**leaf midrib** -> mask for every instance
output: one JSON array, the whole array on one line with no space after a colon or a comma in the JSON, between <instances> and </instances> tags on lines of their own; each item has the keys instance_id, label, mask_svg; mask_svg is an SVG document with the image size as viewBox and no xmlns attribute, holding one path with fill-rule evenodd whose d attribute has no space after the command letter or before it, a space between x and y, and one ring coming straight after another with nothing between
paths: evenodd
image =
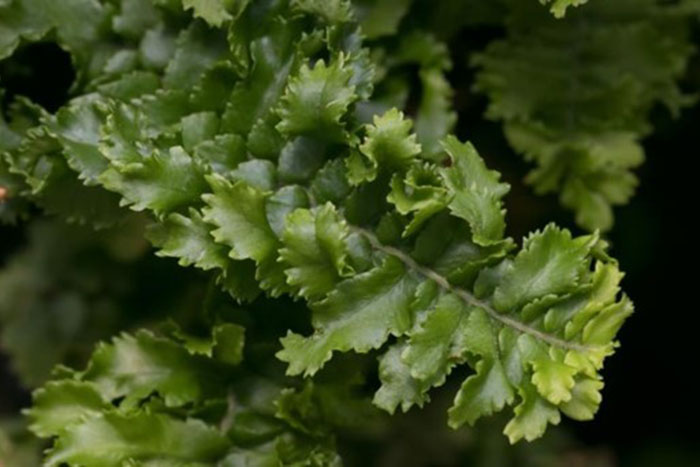
<instances>
[{"instance_id":1,"label":"leaf midrib","mask_svg":"<svg viewBox=\"0 0 700 467\"><path fill-rule=\"evenodd\" d=\"M373 248L395 257L408 267L423 276L435 282L439 287L456 295L466 303L484 310L490 318L508 327L560 348L582 352L596 351L600 346L590 346L568 341L542 331L504 314L498 312L486 302L477 298L467 290L454 286L446 278L430 268L421 265L400 249L382 244L372 232L357 226L347 225L351 230L365 237Z\"/></svg>"}]
</instances>

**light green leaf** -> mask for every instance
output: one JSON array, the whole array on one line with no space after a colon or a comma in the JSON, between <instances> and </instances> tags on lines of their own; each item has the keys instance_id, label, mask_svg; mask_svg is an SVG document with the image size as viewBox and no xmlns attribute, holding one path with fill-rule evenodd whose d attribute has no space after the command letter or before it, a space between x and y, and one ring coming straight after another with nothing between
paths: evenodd
<instances>
[{"instance_id":1,"label":"light green leaf","mask_svg":"<svg viewBox=\"0 0 700 467\"><path fill-rule=\"evenodd\" d=\"M548 424L557 425L560 421L560 415L556 407L538 396L534 387L530 385L523 385L519 391L522 401L514 410L515 416L507 425L504 431L512 445L522 439L532 441L542 436L546 429Z\"/></svg>"},{"instance_id":2,"label":"light green leaf","mask_svg":"<svg viewBox=\"0 0 700 467\"><path fill-rule=\"evenodd\" d=\"M454 429L466 423L472 425L480 418L486 415L490 415L503 409L503 407L512 403L514 396L513 390L500 361L489 358L484 358L477 363L475 367L476 374L467 378L461 386L449 411L449 423Z\"/></svg>"},{"instance_id":3,"label":"light green leaf","mask_svg":"<svg viewBox=\"0 0 700 467\"><path fill-rule=\"evenodd\" d=\"M452 161L452 166L441 171L446 186L452 198L449 207L453 214L467 221L471 227L473 236L475 242L482 245L487 245L502 240L505 228L505 211L502 205L502 199L510 188L508 184L498 182L501 174L487 169L483 161L470 143L462 144L454 137L448 137L443 144Z\"/></svg>"},{"instance_id":4,"label":"light green leaf","mask_svg":"<svg viewBox=\"0 0 700 467\"><path fill-rule=\"evenodd\" d=\"M538 359L533 362L533 372L532 382L537 388L539 393L550 402L555 405L571 400L571 391L575 385L574 375L579 371L575 368L570 366L562 362L550 359Z\"/></svg>"},{"instance_id":5,"label":"light green leaf","mask_svg":"<svg viewBox=\"0 0 700 467\"><path fill-rule=\"evenodd\" d=\"M224 363L228 365L239 365L243 360L243 354L245 342L245 327L233 324L227 323L225 324L217 325L213 330L211 350L207 355L212 357L216 360Z\"/></svg>"},{"instance_id":6,"label":"light green leaf","mask_svg":"<svg viewBox=\"0 0 700 467\"><path fill-rule=\"evenodd\" d=\"M155 6L152 2L143 2L139 0L121 0L121 11L112 20L112 26L115 31L124 36L135 39L139 39L158 23L160 19L158 12Z\"/></svg>"},{"instance_id":7,"label":"light green leaf","mask_svg":"<svg viewBox=\"0 0 700 467\"><path fill-rule=\"evenodd\" d=\"M87 419L83 423L69 427L47 453L46 466L55 467L67 463L89 467L121 467L127 462L139 462L143 465L200 466L212 465L226 454L229 444L223 435L216 429L196 420L180 421L165 415L144 413L129 415L108 412L101 416Z\"/></svg>"},{"instance_id":8,"label":"light green leaf","mask_svg":"<svg viewBox=\"0 0 700 467\"><path fill-rule=\"evenodd\" d=\"M90 383L70 380L63 380L48 383L33 394L33 407L25 412L31 421L30 430L40 437L51 437L68 429L72 426L81 423L86 419L96 417L102 412L108 410L112 407L109 401L105 400L96 387Z\"/></svg>"},{"instance_id":9,"label":"light green leaf","mask_svg":"<svg viewBox=\"0 0 700 467\"><path fill-rule=\"evenodd\" d=\"M367 133L360 150L367 158L373 171L368 179L373 181L379 168L390 171L401 171L406 170L421 152L421 147L416 141L416 136L411 133L412 121L404 118L404 114L395 108L390 110L383 115L374 117L373 124L366 127Z\"/></svg>"},{"instance_id":10,"label":"light green leaf","mask_svg":"<svg viewBox=\"0 0 700 467\"><path fill-rule=\"evenodd\" d=\"M287 372L291 375L300 374L313 375L331 358L334 351L345 352L351 350L361 353L380 347L389 335L399 336L405 333L412 324L410 307L417 282L399 261L391 257L386 259L381 266L340 283L334 291L324 300L312 306L314 326L318 329L310 338L291 333L282 339L283 349L277 355L280 360L290 363Z\"/></svg>"},{"instance_id":11,"label":"light green leaf","mask_svg":"<svg viewBox=\"0 0 700 467\"><path fill-rule=\"evenodd\" d=\"M234 4L239 2L236 0L182 0L183 6L186 9L192 9L195 17L199 17L203 19L212 26L220 27L225 22L229 21L233 18L228 10L228 4Z\"/></svg>"},{"instance_id":12,"label":"light green leaf","mask_svg":"<svg viewBox=\"0 0 700 467\"><path fill-rule=\"evenodd\" d=\"M573 419L583 421L592 420L602 400L602 397L600 392L604 385L601 381L589 378L583 378L577 381L571 392L572 396L570 400L560 406L561 411Z\"/></svg>"},{"instance_id":13,"label":"light green leaf","mask_svg":"<svg viewBox=\"0 0 700 467\"><path fill-rule=\"evenodd\" d=\"M550 9L554 16L558 18L563 18L566 13L567 8L572 7L577 7L587 2L589 0L538 0L544 5L551 4Z\"/></svg>"},{"instance_id":14,"label":"light green leaf","mask_svg":"<svg viewBox=\"0 0 700 467\"><path fill-rule=\"evenodd\" d=\"M625 295L622 300L606 307L594 318L589 321L583 331L583 341L588 344L597 345L604 345L610 342L615 336L626 319L633 313L634 309L632 302Z\"/></svg>"}]
</instances>

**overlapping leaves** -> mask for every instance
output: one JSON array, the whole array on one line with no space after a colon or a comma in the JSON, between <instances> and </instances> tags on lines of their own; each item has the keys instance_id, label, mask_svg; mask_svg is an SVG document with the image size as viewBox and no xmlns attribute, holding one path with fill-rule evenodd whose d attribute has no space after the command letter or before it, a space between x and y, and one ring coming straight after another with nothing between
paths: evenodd
<instances>
[{"instance_id":1,"label":"overlapping leaves","mask_svg":"<svg viewBox=\"0 0 700 467\"><path fill-rule=\"evenodd\" d=\"M64 374L35 392L33 407L26 412L31 422L30 429L40 437L53 439L53 445L46 454L45 465L119 466L124 465L180 465L184 466L291 465L318 466L337 465L338 457L333 451L333 440L326 431L307 433L294 426L305 422L305 417L315 406L316 396L313 387L307 387L305 400L298 401L301 412L289 413L283 409L289 399L300 397L296 391L280 389L275 383L254 377L239 367L243 356L244 328L234 324L222 324L214 327L211 339L193 338L176 329L164 336L147 331L121 335L108 344L100 344L84 372Z\"/></svg>"},{"instance_id":2,"label":"overlapping leaves","mask_svg":"<svg viewBox=\"0 0 700 467\"><path fill-rule=\"evenodd\" d=\"M123 206L150 214L153 222L149 237L161 254L214 273L218 282L239 301L252 300L261 290L271 296L288 295L307 302L312 312L312 334L288 333L277 356L288 365L287 374L313 376L340 352L378 353L381 382L374 404L389 411L426 403L431 388L441 385L457 365L468 365L474 372L464 382L449 413L450 424L456 427L515 404L514 417L505 429L511 441L540 437L549 423L558 423L561 412L578 419L591 419L600 401L602 360L613 351L615 334L632 309L629 300L618 295L619 271L597 235L576 238L551 225L525 239L520 250L505 235L504 185L485 165L472 145L446 136L454 123L443 73L450 65L445 49L432 36L418 32L401 40L393 60L373 65L346 2L186 2L186 6L213 25L226 24L227 36L197 20L177 35L172 52L152 74L149 89L135 72L147 67L144 56L109 88L97 87L94 96L75 99L56 116L42 115L36 131L50 148L53 160L64 161L69 174L89 187L117 193ZM68 396L75 386L93 405L59 413L82 414L79 420L61 420L67 431L45 431L58 437L50 462L86 463L163 460L206 464L229 454L230 440L217 431L174 409L226 396L228 368L207 357L191 354L171 342L143 333L119 338L97 352L87 372L75 375L55 397ZM394 99L382 74L400 89L409 80L402 76L405 64L419 65L424 93L414 125L400 109L408 99ZM117 433L115 452L97 449L88 452L82 440L87 431ZM9 152L12 172L30 182L45 183L33 170L22 170L27 150ZM200 440L198 449L185 452L168 444L185 428ZM135 427L159 427L147 435L152 451L125 429L129 419ZM156 377L140 378L134 361ZM120 348L133 358L119 358Z\"/></svg>"},{"instance_id":3,"label":"overlapping leaves","mask_svg":"<svg viewBox=\"0 0 700 467\"><path fill-rule=\"evenodd\" d=\"M649 111L659 102L675 115L688 101L677 85L692 51L688 38L690 18L682 5L662 5L654 1L594 1L579 9L570 10L565 19L556 20L541 12L533 2L511 2L507 26L508 38L495 41L473 59L479 70L475 87L490 97L487 117L504 121L506 135L513 148L536 165L527 179L538 193L558 193L562 204L575 212L577 223L588 230L609 230L613 223L613 206L626 203L634 193L638 181L632 171L642 163L644 156L640 141L650 130ZM557 1L551 7L556 10L567 4L581 2Z\"/></svg>"}]
</instances>

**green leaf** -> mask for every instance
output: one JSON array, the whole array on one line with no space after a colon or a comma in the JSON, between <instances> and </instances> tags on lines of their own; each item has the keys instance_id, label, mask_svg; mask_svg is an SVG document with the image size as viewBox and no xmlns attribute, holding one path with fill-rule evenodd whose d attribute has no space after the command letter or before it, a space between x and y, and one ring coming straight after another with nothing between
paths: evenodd
<instances>
[{"instance_id":1,"label":"green leaf","mask_svg":"<svg viewBox=\"0 0 700 467\"><path fill-rule=\"evenodd\" d=\"M231 324L223 324L215 327L213 331L211 351L207 355L211 356L215 359L228 365L239 365L243 359L245 329L239 325Z\"/></svg>"},{"instance_id":2,"label":"green leaf","mask_svg":"<svg viewBox=\"0 0 700 467\"><path fill-rule=\"evenodd\" d=\"M4 59L12 53L22 40L37 41L53 29L55 33L57 42L70 50L75 57L81 70L94 55L99 55L93 46L104 40L105 26L109 10L99 3L88 0L73 0L68 9L63 5L41 0L16 0L9 5L0 7L0 16L3 20L0 24L0 59Z\"/></svg>"},{"instance_id":3,"label":"green leaf","mask_svg":"<svg viewBox=\"0 0 700 467\"><path fill-rule=\"evenodd\" d=\"M293 375L300 374L313 375L331 358L334 351L346 351L353 350L359 353L364 353L381 346L389 335L399 336L405 333L412 324L410 307L417 282L399 261L389 257L381 266L342 282L326 299L312 306L314 326L318 329L316 333L306 338L292 332L282 339L283 349L277 355L281 360L289 363L288 374Z\"/></svg>"},{"instance_id":4,"label":"green leaf","mask_svg":"<svg viewBox=\"0 0 700 467\"><path fill-rule=\"evenodd\" d=\"M25 412L31 420L30 430L40 437L50 437L58 433L64 432L72 426L79 424L86 419L95 417L112 407L109 401L105 400L96 387L90 383L67 380L63 380L48 383L33 394L33 407Z\"/></svg>"},{"instance_id":5,"label":"green leaf","mask_svg":"<svg viewBox=\"0 0 700 467\"><path fill-rule=\"evenodd\" d=\"M255 268L245 261L234 261L228 256L229 250L225 245L217 243L211 235L211 226L205 222L200 212L191 208L187 217L177 213L171 214L159 222L148 227L146 234L147 238L159 251L155 252L158 256L177 258L180 266L194 266L206 271L218 270L217 282L236 299L240 301L251 301L256 298L259 293L259 289L253 277Z\"/></svg>"},{"instance_id":6,"label":"green leaf","mask_svg":"<svg viewBox=\"0 0 700 467\"><path fill-rule=\"evenodd\" d=\"M328 148L326 144L320 141L306 137L298 137L286 144L281 150L279 157L279 165L280 179L285 182L293 182L300 183L307 182L322 166L328 156Z\"/></svg>"},{"instance_id":7,"label":"green leaf","mask_svg":"<svg viewBox=\"0 0 700 467\"><path fill-rule=\"evenodd\" d=\"M364 399L356 400L345 384L326 383L297 394L290 390L282 391L274 382L242 369L234 371L227 364L238 365L243 357L244 328L228 323L214 326L210 340L185 334L176 324L169 323L166 330L169 337L157 337L144 330L133 336L124 335L113 343L99 346L84 373L64 371L60 378L34 393L34 406L27 413L33 422L32 429L42 437L55 437L53 445L46 453L45 465L79 464L87 467L132 465L215 466L243 460L274 460L281 465L298 465L311 459L319 465L339 465L328 430L331 424L351 422L353 415L333 408L341 398L352 402L353 410L361 410L367 415L374 413ZM170 397L187 394L189 388L209 384L219 391L184 396L189 402L173 406ZM320 426L311 433L303 429L311 421L320 421ZM205 371L210 368L214 373L195 375L191 371Z\"/></svg>"},{"instance_id":8,"label":"green leaf","mask_svg":"<svg viewBox=\"0 0 700 467\"><path fill-rule=\"evenodd\" d=\"M589 378L583 378L576 382L571 392L571 399L561 406L562 412L573 419L583 421L592 420L602 400L600 392L604 385L601 381Z\"/></svg>"},{"instance_id":9,"label":"green leaf","mask_svg":"<svg viewBox=\"0 0 700 467\"><path fill-rule=\"evenodd\" d=\"M70 222L82 224L89 223L98 228L103 228L114 224L125 213L118 207L119 197L95 187L87 187L78 179L78 175L70 170L61 152L60 144L45 127L36 127L29 130L19 146L5 155L10 172L20 176L28 186L25 193L20 193L51 214L59 215Z\"/></svg>"},{"instance_id":10,"label":"green leaf","mask_svg":"<svg viewBox=\"0 0 700 467\"><path fill-rule=\"evenodd\" d=\"M48 127L63 145L68 164L71 168L79 173L79 177L88 185L94 185L98 183L98 177L108 168L108 161L100 152L98 146L100 138L100 129L102 122L102 117L97 108L97 101L89 98L75 100L70 107L63 107L57 113L54 121L49 122Z\"/></svg>"},{"instance_id":11,"label":"green leaf","mask_svg":"<svg viewBox=\"0 0 700 467\"><path fill-rule=\"evenodd\" d=\"M207 164L213 172L221 174L227 173L235 169L238 165L246 160L246 153L245 140L241 137L237 135L223 134L225 135L216 135L213 139L209 140L203 141L195 146L193 154L198 161Z\"/></svg>"},{"instance_id":12,"label":"green leaf","mask_svg":"<svg viewBox=\"0 0 700 467\"><path fill-rule=\"evenodd\" d=\"M217 361L232 365L239 365L243 359L243 352L245 341L245 328L239 325L227 323L214 326L212 330L212 336L208 338L197 337L184 333L175 323L168 323L167 328L168 334L175 340L179 341L191 355L203 355L212 358Z\"/></svg>"},{"instance_id":13,"label":"green leaf","mask_svg":"<svg viewBox=\"0 0 700 467\"><path fill-rule=\"evenodd\" d=\"M466 423L472 425L481 417L498 412L513 401L514 395L513 390L505 374L505 370L500 362L491 358L484 358L475 365L476 374L466 379L460 388L449 411L449 423L454 429Z\"/></svg>"},{"instance_id":14,"label":"green leaf","mask_svg":"<svg viewBox=\"0 0 700 467\"><path fill-rule=\"evenodd\" d=\"M374 180L379 167L384 167L391 171L402 171L407 169L421 152L421 146L416 143L416 136L411 134L412 122L404 118L403 113L396 109L392 109L381 116L375 116L373 124L367 126L367 135L359 149L368 160L371 168L367 177L354 177L359 179ZM353 176L351 168L351 178Z\"/></svg>"},{"instance_id":15,"label":"green leaf","mask_svg":"<svg viewBox=\"0 0 700 467\"><path fill-rule=\"evenodd\" d=\"M250 56L255 65L248 78L236 84L230 98L222 118L222 126L225 131L240 134L247 134L259 120L267 116L277 104L285 89L289 75L292 71L295 60L295 43L298 33L295 27L277 23L269 34L250 42Z\"/></svg>"},{"instance_id":16,"label":"green leaf","mask_svg":"<svg viewBox=\"0 0 700 467\"><path fill-rule=\"evenodd\" d=\"M163 82L166 88L175 89L186 89L197 84L204 72L210 69L220 57L224 54L227 49L224 35L219 30L205 27L204 23L194 22L190 27L182 31L177 39L175 52L165 71Z\"/></svg>"},{"instance_id":17,"label":"green leaf","mask_svg":"<svg viewBox=\"0 0 700 467\"><path fill-rule=\"evenodd\" d=\"M112 26L115 32L130 38L138 39L147 34L150 29L156 26L160 19L158 11L152 2L144 2L137 0L121 0L121 11L112 20Z\"/></svg>"},{"instance_id":18,"label":"green leaf","mask_svg":"<svg viewBox=\"0 0 700 467\"><path fill-rule=\"evenodd\" d=\"M140 331L134 336L125 334L114 339L112 344L103 344L98 347L81 379L92 382L104 398L111 400L124 397L123 406L134 406L153 392L157 392L163 399L167 406L176 407L191 403L201 402L208 398L224 396L226 376L222 372L222 367L204 357L189 354L185 349L167 339L157 337L147 331Z\"/></svg>"},{"instance_id":19,"label":"green leaf","mask_svg":"<svg viewBox=\"0 0 700 467\"><path fill-rule=\"evenodd\" d=\"M544 396L547 400L556 405L571 400L571 391L575 385L574 375L579 371L577 369L566 364L548 359L538 359L533 362L533 373L532 382L537 388L539 393Z\"/></svg>"},{"instance_id":20,"label":"green leaf","mask_svg":"<svg viewBox=\"0 0 700 467\"><path fill-rule=\"evenodd\" d=\"M388 195L388 201L395 205L398 212L403 215L413 214L410 222L406 227L403 235L407 236L414 233L435 214L443 210L447 205L447 191L442 185L437 171L434 166L426 165L413 165L403 179L400 174L395 174L391 181L392 192Z\"/></svg>"},{"instance_id":21,"label":"green leaf","mask_svg":"<svg viewBox=\"0 0 700 467\"><path fill-rule=\"evenodd\" d=\"M108 189L124 196L122 204L130 206L135 211L151 210L160 216L178 209L198 199L205 190L206 186L202 170L185 150L180 147L173 147L168 152L158 150L137 160L126 162L115 160L110 160L110 167L100 177L100 182Z\"/></svg>"},{"instance_id":22,"label":"green leaf","mask_svg":"<svg viewBox=\"0 0 700 467\"><path fill-rule=\"evenodd\" d=\"M154 73L147 71L142 71L138 70L126 74L111 82L98 86L99 92L105 97L118 99L126 101L156 92L160 86L160 77Z\"/></svg>"},{"instance_id":23,"label":"green leaf","mask_svg":"<svg viewBox=\"0 0 700 467\"><path fill-rule=\"evenodd\" d=\"M177 258L180 265L185 266L193 265L204 270L219 269L225 270L229 261L226 246L215 243L210 234L210 226L206 224L198 210L190 209L188 216L175 213L168 216L160 222L150 226L147 232L147 237L150 242L159 249L157 256Z\"/></svg>"},{"instance_id":24,"label":"green leaf","mask_svg":"<svg viewBox=\"0 0 700 467\"><path fill-rule=\"evenodd\" d=\"M535 299L549 295L559 295L573 291L578 284L583 270L587 265L588 255L597 240L597 236L586 236L574 239L568 231L559 229L550 224L541 232L536 232L525 239L523 247L503 276L499 285L494 292L494 305L499 311L506 312L516 310Z\"/></svg>"},{"instance_id":25,"label":"green leaf","mask_svg":"<svg viewBox=\"0 0 700 467\"><path fill-rule=\"evenodd\" d=\"M195 17L199 17L203 19L212 26L220 27L225 22L229 21L233 18L228 9L228 4L233 4L238 3L237 0L184 0L182 1L184 9L192 9Z\"/></svg>"},{"instance_id":26,"label":"green leaf","mask_svg":"<svg viewBox=\"0 0 700 467\"><path fill-rule=\"evenodd\" d=\"M214 175L207 178L214 192L203 197L208 206L203 210L205 221L218 227L211 233L217 242L231 247L230 258L241 260L250 258L260 264L276 254L278 246L278 241L267 220L265 206L266 194L242 181L233 184L219 176Z\"/></svg>"},{"instance_id":27,"label":"green leaf","mask_svg":"<svg viewBox=\"0 0 700 467\"><path fill-rule=\"evenodd\" d=\"M446 294L439 298L434 308L427 315L417 328L411 332L407 347L402 356L403 361L411 368L411 377L428 383L428 387L441 385L454 366L464 362L470 344L465 341L468 337L466 326L469 311L462 300L453 294Z\"/></svg>"},{"instance_id":28,"label":"green leaf","mask_svg":"<svg viewBox=\"0 0 700 467\"><path fill-rule=\"evenodd\" d=\"M560 415L555 406L537 396L534 386L526 385L519 390L522 401L514 410L515 416L507 425L504 431L512 444L524 439L528 441L532 441L542 436L544 433L548 424L557 425L560 421Z\"/></svg>"},{"instance_id":29,"label":"green leaf","mask_svg":"<svg viewBox=\"0 0 700 467\"><path fill-rule=\"evenodd\" d=\"M347 247L345 242L349 233L346 225L338 216L333 206L329 203L313 211L299 208L288 216L283 236L284 248L280 250L280 259L292 266L285 270L290 285L299 287L299 294L308 299L323 297L332 290L341 277L349 272L347 261Z\"/></svg>"},{"instance_id":30,"label":"green leaf","mask_svg":"<svg viewBox=\"0 0 700 467\"><path fill-rule=\"evenodd\" d=\"M447 135L456 123L448 77L451 61L447 43L458 17L439 29L421 31L436 20L406 2L342 1L157 0L154 4L124 0L104 6L93 0L77 0L43 9L44 0L0 0L0 55L45 36L73 55L77 76L70 102L53 115L21 98L6 107L8 123L0 120L2 197L19 198L76 220L111 211L96 202L101 195L144 211L153 222L147 235L163 255L210 272L210 287L204 288L198 274L173 311L187 332L170 325L166 338L144 331L99 346L85 372L59 371L57 381L38 394L33 414L43 435L57 438L48 462L87 465L339 465L332 433L371 418L365 395L374 355L379 358L380 387L373 401L388 412L423 404L457 370L466 376L449 411L449 425L457 427L516 404L515 416L505 429L512 441L537 438L564 413L579 419L591 418L600 404L601 366L616 347L614 338L633 306L619 290L621 274L597 235L578 238L551 226L528 237L519 252L505 234L503 198L509 189L468 144ZM635 182L628 170L641 160L638 142L648 129L645 115L656 100L677 107L683 100L669 78L684 60L649 30L673 31L667 44L680 44L684 28L661 27L661 13L641 29L631 0L594 8L601 22L575 23L587 10L557 22L532 0L507 6L506 37L484 52L482 88L490 95L492 116L505 120L508 140L542 168L530 178L541 187L560 190L563 203L576 209L581 223L591 224L610 217L610 205L627 200ZM22 300L47 307L75 337L76 322L100 308L102 288L90 288L88 301L79 294L55 294L52 279L33 296L21 289L27 278L0 289L10 306L3 306L3 344L20 355L51 332L33 330L35 309L11 306ZM278 358L287 364L287 374L316 377L285 391L273 340L286 332ZM269 297L288 296L280 302L262 298L241 310L216 291L216 284L241 301L252 301L264 290ZM244 330L230 321L250 323L253 345L244 352L250 361L242 366ZM396 37L366 42L353 15L357 14L375 39L401 31ZM29 362L53 363L72 347L57 346L60 356L34 356ZM630 50L610 61L611 38ZM185 312L191 300L204 302L204 313ZM625 33L606 31L599 23L622 25ZM575 29L581 42L573 49L566 40ZM644 0L638 11L662 12ZM187 444L200 435L203 452ZM115 289L132 283L116 275ZM639 67L640 77L619 72ZM650 57L667 67L645 66Z\"/></svg>"},{"instance_id":31,"label":"green leaf","mask_svg":"<svg viewBox=\"0 0 700 467\"><path fill-rule=\"evenodd\" d=\"M612 340L617 333L624 322L633 312L634 308L632 303L627 296L620 301L612 304L603 309L597 316L589 321L583 331L583 338L584 342L595 345L604 345Z\"/></svg>"},{"instance_id":32,"label":"green leaf","mask_svg":"<svg viewBox=\"0 0 700 467\"><path fill-rule=\"evenodd\" d=\"M191 152L198 144L213 139L218 133L220 124L218 116L213 112L199 112L201 113L190 114L182 119L182 137L183 145L186 150Z\"/></svg>"},{"instance_id":33,"label":"green leaf","mask_svg":"<svg viewBox=\"0 0 700 467\"><path fill-rule=\"evenodd\" d=\"M373 404L393 415L399 405L404 413L414 405L421 407L429 400L425 385L413 378L410 369L402 358L405 348L405 344L394 344L379 358L379 375L382 385L374 395Z\"/></svg>"},{"instance_id":34,"label":"green leaf","mask_svg":"<svg viewBox=\"0 0 700 467\"><path fill-rule=\"evenodd\" d=\"M57 466L68 463L90 467L117 467L129 462L137 462L143 465L199 466L212 465L226 454L229 444L223 435L217 430L197 420L180 421L161 414L141 413L130 415L108 412L101 416L87 419L83 423L69 427L47 453L46 466Z\"/></svg>"},{"instance_id":35,"label":"green leaf","mask_svg":"<svg viewBox=\"0 0 700 467\"><path fill-rule=\"evenodd\" d=\"M572 7L577 7L587 2L589 0L539 0L543 5L551 4L550 10L555 17L559 18L563 18L566 13L567 8Z\"/></svg>"},{"instance_id":36,"label":"green leaf","mask_svg":"<svg viewBox=\"0 0 700 467\"><path fill-rule=\"evenodd\" d=\"M348 112L350 105L358 99L354 86L349 84L354 72L347 65L342 55L328 65L321 59L311 68L303 64L297 76L292 78L282 99L282 103L278 111L281 121L276 127L283 135L306 135L330 142L344 142L350 137L345 127L344 118Z\"/></svg>"},{"instance_id":37,"label":"green leaf","mask_svg":"<svg viewBox=\"0 0 700 467\"><path fill-rule=\"evenodd\" d=\"M308 207L310 203L308 194L300 185L290 185L282 188L267 199L266 206L267 219L276 236L280 239L284 234L288 216L298 209ZM282 255L280 250L280 257Z\"/></svg>"},{"instance_id":38,"label":"green leaf","mask_svg":"<svg viewBox=\"0 0 700 467\"><path fill-rule=\"evenodd\" d=\"M229 257L238 260L254 260L257 266L254 278L260 283L260 287L275 296L290 292L284 273L284 265L278 262L279 241L268 220L267 203L270 195L242 181L232 183L217 175L212 175L207 178L215 194L207 194L202 197L209 206L203 209L205 221L217 227L211 234L217 242L230 247ZM236 287L236 296L245 296L241 287ZM248 281L247 286L253 286Z\"/></svg>"},{"instance_id":39,"label":"green leaf","mask_svg":"<svg viewBox=\"0 0 700 467\"><path fill-rule=\"evenodd\" d=\"M466 328L464 339L469 347L469 351L482 357L475 365L476 373L465 380L455 398L453 405L449 410L449 423L454 429L465 423L472 425L480 418L485 415L490 415L503 409L505 405L510 405L514 399L514 391L501 359L499 344L491 322L486 314L481 310L475 310L470 314Z\"/></svg>"},{"instance_id":40,"label":"green leaf","mask_svg":"<svg viewBox=\"0 0 700 467\"><path fill-rule=\"evenodd\" d=\"M337 205L346 198L350 191L350 186L347 179L345 165L341 159L333 159L318 171L311 182L311 189L314 196L319 203L323 203L329 201Z\"/></svg>"},{"instance_id":41,"label":"green leaf","mask_svg":"<svg viewBox=\"0 0 700 467\"><path fill-rule=\"evenodd\" d=\"M309 14L314 17L322 19L326 23L330 25L336 25L351 22L353 18L350 1L346 0L292 0L292 8L297 11L303 12Z\"/></svg>"},{"instance_id":42,"label":"green leaf","mask_svg":"<svg viewBox=\"0 0 700 467\"><path fill-rule=\"evenodd\" d=\"M277 178L276 167L270 161L262 160L251 160L241 164L230 174L233 179L237 181L241 181L246 183L253 188L259 190L266 192L273 191L277 183Z\"/></svg>"},{"instance_id":43,"label":"green leaf","mask_svg":"<svg viewBox=\"0 0 700 467\"><path fill-rule=\"evenodd\" d=\"M471 227L474 241L481 245L487 245L502 240L505 228L505 212L501 201L510 188L508 184L499 183L500 174L487 169L483 161L470 143L462 144L454 137L449 137L444 143L444 148L450 156L452 161L452 166L441 171L446 186L452 198L449 207L453 214L467 221Z\"/></svg>"},{"instance_id":44,"label":"green leaf","mask_svg":"<svg viewBox=\"0 0 700 467\"><path fill-rule=\"evenodd\" d=\"M0 16L4 19L0 25L0 59L4 59L12 54L19 44L22 39L30 39L37 40L47 33L52 25L42 16L33 16L31 13L31 6L21 2L14 1L13 3L0 5Z\"/></svg>"}]
</instances>

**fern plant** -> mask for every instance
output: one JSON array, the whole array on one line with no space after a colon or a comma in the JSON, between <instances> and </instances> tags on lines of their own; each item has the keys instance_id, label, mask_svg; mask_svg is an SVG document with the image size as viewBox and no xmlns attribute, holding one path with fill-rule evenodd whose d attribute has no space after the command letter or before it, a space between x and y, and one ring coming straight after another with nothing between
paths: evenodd
<instances>
[{"instance_id":1,"label":"fern plant","mask_svg":"<svg viewBox=\"0 0 700 467\"><path fill-rule=\"evenodd\" d=\"M35 0L0 0L0 58L9 57L23 44L51 39L70 52L77 73L70 100L54 114L23 97L11 99L0 122L0 213L4 222L20 222L42 213L111 232L123 232L129 223L149 223L143 234L137 228L131 238L147 238L159 256L200 271L207 282L193 313L170 313L171 321L125 320L97 334L115 336L97 346L81 371L59 365L35 395L27 414L33 434L51 440L45 465L341 465L336 438L345 429L390 422L384 413L424 406L453 372L467 370L446 417L450 427L459 428L512 406L512 414L503 431L511 443L538 438L564 415L580 421L592 419L601 402L602 365L616 348L615 335L634 307L618 286L623 276L599 232L577 237L551 223L527 236L520 245L507 236L504 200L510 186L485 164L473 145L451 135L457 120L447 75L452 65L448 48L431 29L410 18L411 2L318 0L207 1L203 0L78 0L65 4ZM478 84L493 95L493 109L507 108L508 97L537 100L538 94L496 89L520 63L497 55L518 43L494 44L479 60L485 67ZM532 143L535 124L508 121L508 132ZM0 311L13 308L19 298L10 285L0 299ZM86 296L108 297L106 292L76 288L76 301L92 306ZM13 334L11 322L28 319L14 310L4 319L5 336ZM581 131L582 137L604 145L613 139ZM559 23L541 37L561 35L569 23ZM572 2L555 1L550 6L560 16ZM557 123L559 103L543 102ZM16 276L11 266L0 280L12 284ZM551 151L559 143L542 142L536 151ZM28 384L47 378L45 366ZM656 95L634 107L645 110ZM283 306L288 316L268 312ZM618 137L627 129L610 126Z\"/></svg>"},{"instance_id":2,"label":"fern plant","mask_svg":"<svg viewBox=\"0 0 700 467\"><path fill-rule=\"evenodd\" d=\"M536 166L526 178L539 194L558 192L562 205L575 212L577 224L586 229L608 231L614 223L613 206L627 203L636 189L637 179L633 171L645 160L640 140L651 131L649 116L653 106L661 103L675 116L694 99L683 93L677 84L694 49L690 41L690 33L697 7L691 2L665 3L652 0L634 1L621 0L613 2L597 1L571 12L562 20L554 21L528 2L510 1L506 21L507 37L493 42L482 52L471 58L478 71L475 87L489 97L487 116L504 122L504 129L511 146Z\"/></svg>"}]
</instances>

